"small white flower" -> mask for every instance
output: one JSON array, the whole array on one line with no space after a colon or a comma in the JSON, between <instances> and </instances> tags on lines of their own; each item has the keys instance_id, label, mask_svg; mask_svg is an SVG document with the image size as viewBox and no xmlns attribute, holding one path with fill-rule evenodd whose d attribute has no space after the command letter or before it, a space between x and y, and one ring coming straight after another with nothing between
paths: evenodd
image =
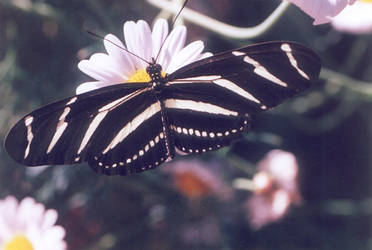
<instances>
[{"instance_id":1,"label":"small white flower","mask_svg":"<svg viewBox=\"0 0 372 250\"><path fill-rule=\"evenodd\" d=\"M332 24L334 28L340 31L352 33L356 34L360 34L372 32L372 0L358 0L354 5L346 7L342 12L332 19Z\"/></svg>"},{"instance_id":2,"label":"small white flower","mask_svg":"<svg viewBox=\"0 0 372 250\"><path fill-rule=\"evenodd\" d=\"M163 73L171 73L181 67L198 60L212 55L209 53L202 53L204 46L203 41L195 41L184 47L186 36L186 26L178 26L174 28L165 42L164 41L168 33L168 25L167 21L163 19L158 19L154 25L152 33L148 24L144 21L140 20L136 23L132 21L125 22L124 27L124 36L126 47L116 36L109 34L105 36L104 44L108 54L100 53L93 54L89 60L83 60L79 62L78 67L82 71L98 81L87 82L78 86L76 93L79 94L99 88L115 84L127 82L148 82L150 79L145 70L148 64L145 62L123 50L122 48L126 48L131 52L149 62L158 55L161 45L164 43L157 61L162 67Z\"/></svg>"},{"instance_id":3,"label":"small white flower","mask_svg":"<svg viewBox=\"0 0 372 250\"><path fill-rule=\"evenodd\" d=\"M322 24L330 22L332 17L336 16L338 14L347 6L352 4L357 0L288 0L302 9L306 13L315 19L313 24L316 25Z\"/></svg>"},{"instance_id":4,"label":"small white flower","mask_svg":"<svg viewBox=\"0 0 372 250\"><path fill-rule=\"evenodd\" d=\"M44 205L35 202L33 198L28 197L23 199L20 203L12 196L7 196L4 200L0 200L0 250L7 250L19 249L26 250L63 250L67 249L66 243L63 239L65 235L65 230L60 226L55 225L58 215L56 211L52 209L45 210Z\"/></svg>"}]
</instances>

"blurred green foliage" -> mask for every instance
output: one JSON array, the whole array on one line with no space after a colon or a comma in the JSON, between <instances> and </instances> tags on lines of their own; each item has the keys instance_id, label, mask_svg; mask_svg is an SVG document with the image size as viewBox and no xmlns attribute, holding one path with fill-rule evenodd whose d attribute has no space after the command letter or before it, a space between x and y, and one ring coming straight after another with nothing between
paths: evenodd
<instances>
[{"instance_id":1,"label":"blurred green foliage","mask_svg":"<svg viewBox=\"0 0 372 250\"><path fill-rule=\"evenodd\" d=\"M372 90L372 35L354 36L337 32L328 25L313 27L311 18L292 6L267 33L251 41L236 41L221 37L194 25L187 25L189 42L197 39L204 40L208 51L217 52L259 41L278 40L292 40L303 43L317 51L323 60L324 69L315 88L274 110L257 116L252 132L229 148L198 157L207 162L219 162L218 172L229 186L235 177L251 177L256 162L272 148L280 148L295 153L300 165L301 189L304 201L302 206L291 210L285 218L258 231L253 231L246 220L243 202L250 193L234 190L234 200L226 202L210 197L197 201L190 201L175 190L168 175L159 169L128 177L110 177L97 175L86 165L49 167L38 171L39 168L28 169L13 162L0 145L0 199L10 194L20 198L31 196L59 213L58 223L66 228L66 239L70 250L99 249L162 249L237 249L319 249L357 250L372 249L371 139L372 125L371 110ZM74 94L76 86L89 78L77 69L77 62L95 52L104 52L103 44L86 33L87 28L99 34L113 33L122 39L122 26L125 21L143 19L151 24L159 11L143 0L0 0L0 136L2 140L12 125L25 114L42 105ZM234 25L243 26L255 26L272 12L279 1L236 1L190 0L189 7ZM196 236L185 237L191 230ZM208 232L204 238L203 227Z\"/></svg>"}]
</instances>

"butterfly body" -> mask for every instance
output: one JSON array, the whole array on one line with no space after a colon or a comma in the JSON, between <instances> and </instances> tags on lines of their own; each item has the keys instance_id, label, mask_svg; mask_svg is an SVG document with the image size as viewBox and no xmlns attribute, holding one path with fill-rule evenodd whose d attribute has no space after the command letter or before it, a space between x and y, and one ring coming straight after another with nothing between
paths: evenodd
<instances>
[{"instance_id":1,"label":"butterfly body","mask_svg":"<svg viewBox=\"0 0 372 250\"><path fill-rule=\"evenodd\" d=\"M146 69L152 81L145 83L124 83L98 89L47 105L27 115L13 127L6 138L5 147L9 154L19 163L31 166L50 164L70 164L86 162L97 172L109 175L127 175L155 168L164 162L173 159L176 154L199 154L229 145L250 129L252 115L275 106L299 92L308 88L318 76L320 69L320 60L314 52L298 44L289 42L269 42L245 47L240 49L225 52L192 63L181 68L170 74L163 76L161 66L153 60Z\"/></svg>"}]
</instances>

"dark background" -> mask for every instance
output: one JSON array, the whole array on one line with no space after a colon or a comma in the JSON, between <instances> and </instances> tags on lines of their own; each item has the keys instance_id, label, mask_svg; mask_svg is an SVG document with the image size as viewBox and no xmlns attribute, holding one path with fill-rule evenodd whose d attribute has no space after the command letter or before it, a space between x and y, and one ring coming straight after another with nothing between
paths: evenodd
<instances>
[{"instance_id":1,"label":"dark background","mask_svg":"<svg viewBox=\"0 0 372 250\"><path fill-rule=\"evenodd\" d=\"M251 177L230 162L238 157L240 166L253 165L271 149L278 148L295 153L300 166L300 182L303 204L292 209L286 217L257 231L253 230L245 219L244 202L249 193L234 190L234 199L227 202L211 197L196 202L188 200L173 188L168 175L159 169L130 177L109 177L96 175L86 164L75 166L54 166L35 172L15 163L0 145L0 199L12 194L19 199L30 196L59 212L58 224L66 228L66 239L70 250L95 249L220 249L255 250L278 249L357 250L372 249L371 149L372 53L372 35L357 36L336 32L330 25L312 26L312 19L292 5L275 25L262 36L249 40L235 40L222 37L200 27L187 23L188 41L203 40L207 50L214 53L260 41L279 40L293 40L304 44L316 51L324 62L320 79L311 90L271 111L257 116L251 133L229 148L197 157L206 162L219 162L219 173L230 187L233 177ZM78 84L90 79L76 68L78 61L96 52L104 52L102 42L88 35L85 30L89 29L99 34L113 33L122 39L122 26L125 21L143 19L151 23L160 11L143 0L21 0L0 0L0 137L2 141L12 125L25 114L47 103L73 95ZM239 1L190 0L189 7L229 24L246 27L257 25L273 11L280 1L260 0ZM211 225L207 235L213 235L212 240L200 237L202 225ZM195 231L199 237L184 237L186 230Z\"/></svg>"}]
</instances>

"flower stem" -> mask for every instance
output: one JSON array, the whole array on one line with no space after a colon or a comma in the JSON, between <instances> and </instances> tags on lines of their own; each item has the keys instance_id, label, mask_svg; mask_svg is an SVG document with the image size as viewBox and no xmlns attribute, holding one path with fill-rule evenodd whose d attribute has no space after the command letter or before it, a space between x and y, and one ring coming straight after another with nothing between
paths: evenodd
<instances>
[{"instance_id":1,"label":"flower stem","mask_svg":"<svg viewBox=\"0 0 372 250\"><path fill-rule=\"evenodd\" d=\"M286 10L290 3L284 1L276 8L270 16L266 18L263 22L256 26L252 27L240 27L234 26L224 23L195 11L188 8L184 8L181 16L190 22L198 25L212 31L216 33L230 38L239 39L247 39L256 37L261 35L269 29L278 19ZM164 0L146 0L151 4L163 10L176 14L179 10L179 4L171 2Z\"/></svg>"}]
</instances>

